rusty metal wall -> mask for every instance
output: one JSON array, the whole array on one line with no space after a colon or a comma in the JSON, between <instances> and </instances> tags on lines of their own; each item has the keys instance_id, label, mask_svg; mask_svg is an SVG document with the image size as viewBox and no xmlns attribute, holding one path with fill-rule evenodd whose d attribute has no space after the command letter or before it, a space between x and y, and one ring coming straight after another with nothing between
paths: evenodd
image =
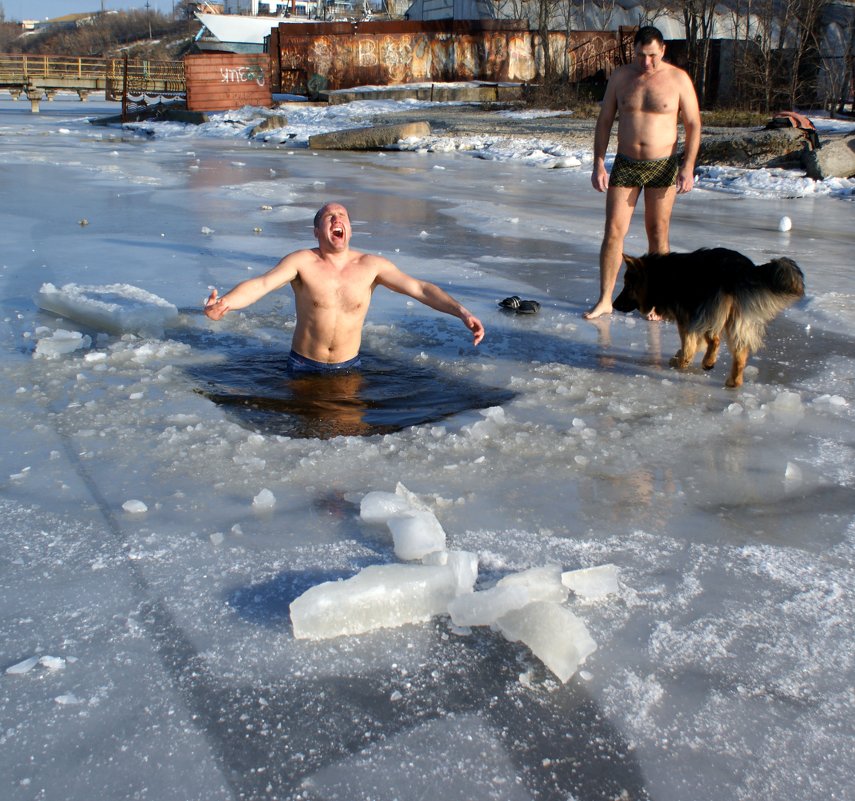
<instances>
[{"instance_id":1,"label":"rusty metal wall","mask_svg":"<svg viewBox=\"0 0 855 801\"><path fill-rule=\"evenodd\" d=\"M366 85L477 80L495 82L530 82L538 80L543 74L543 48L538 34L527 30L525 21L505 20L448 21L280 24L271 39L274 76L279 91L315 94L325 91ZM573 80L580 80L603 70L606 76L624 57L624 42L621 32L553 32L549 36L552 59L558 70Z\"/></svg>"}]
</instances>

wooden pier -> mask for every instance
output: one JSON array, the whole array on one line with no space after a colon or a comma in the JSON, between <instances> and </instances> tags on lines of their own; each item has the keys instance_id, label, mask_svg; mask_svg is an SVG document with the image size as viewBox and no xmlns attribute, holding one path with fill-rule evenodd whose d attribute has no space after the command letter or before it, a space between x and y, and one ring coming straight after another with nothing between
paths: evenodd
<instances>
[{"instance_id":1,"label":"wooden pier","mask_svg":"<svg viewBox=\"0 0 855 801\"><path fill-rule=\"evenodd\" d=\"M141 59L12 54L0 54L0 90L6 89L16 101L24 94L30 100L32 112L38 113L41 99L52 100L58 91L72 91L77 93L84 102L92 91L104 91L108 100L121 100L129 95L174 96L186 93L183 61L153 61Z\"/></svg>"}]
</instances>

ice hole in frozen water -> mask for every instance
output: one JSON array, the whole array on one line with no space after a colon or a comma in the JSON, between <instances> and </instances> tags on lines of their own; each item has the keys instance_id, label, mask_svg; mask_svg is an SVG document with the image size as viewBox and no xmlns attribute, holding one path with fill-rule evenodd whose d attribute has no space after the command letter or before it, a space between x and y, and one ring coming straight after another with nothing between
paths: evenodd
<instances>
[{"instance_id":1,"label":"ice hole in frozen water","mask_svg":"<svg viewBox=\"0 0 855 801\"><path fill-rule=\"evenodd\" d=\"M337 374L291 374L286 370L287 354L243 347L234 353L230 350L225 363L187 368L200 385L199 392L225 409L228 416L242 426L267 433L297 438L331 438L337 436L363 436L392 433L411 426L434 422L464 411L501 405L512 399L515 393L439 373L432 369L369 354L362 354L362 367Z\"/></svg>"}]
</instances>

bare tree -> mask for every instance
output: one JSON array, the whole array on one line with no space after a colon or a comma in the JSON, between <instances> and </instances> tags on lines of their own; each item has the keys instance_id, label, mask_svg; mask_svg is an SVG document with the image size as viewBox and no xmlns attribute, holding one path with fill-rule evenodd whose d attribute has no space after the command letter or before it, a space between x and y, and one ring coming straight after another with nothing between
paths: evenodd
<instances>
[{"instance_id":1,"label":"bare tree","mask_svg":"<svg viewBox=\"0 0 855 801\"><path fill-rule=\"evenodd\" d=\"M835 18L821 20L815 27L815 39L813 45L808 51L809 55L816 53L816 73L814 77L815 87L811 87L824 108L833 114L843 110L853 89L851 84L855 69L853 62L855 55L855 8L847 19Z\"/></svg>"},{"instance_id":2,"label":"bare tree","mask_svg":"<svg viewBox=\"0 0 855 801\"><path fill-rule=\"evenodd\" d=\"M683 0L683 2L667 2L662 4L673 14L682 18L685 31L687 62L687 70L694 84L701 107L706 106L708 77L710 65L711 41L716 32L715 0Z\"/></svg>"}]
</instances>

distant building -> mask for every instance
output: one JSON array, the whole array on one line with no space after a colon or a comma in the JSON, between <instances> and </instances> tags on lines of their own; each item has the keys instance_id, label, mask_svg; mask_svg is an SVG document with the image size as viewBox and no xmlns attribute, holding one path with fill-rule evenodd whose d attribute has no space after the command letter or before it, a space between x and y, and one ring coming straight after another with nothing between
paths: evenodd
<instances>
[{"instance_id":1,"label":"distant building","mask_svg":"<svg viewBox=\"0 0 855 801\"><path fill-rule=\"evenodd\" d=\"M471 20L496 18L496 5L490 0L416 0L409 7L404 15L407 20Z\"/></svg>"}]
</instances>

